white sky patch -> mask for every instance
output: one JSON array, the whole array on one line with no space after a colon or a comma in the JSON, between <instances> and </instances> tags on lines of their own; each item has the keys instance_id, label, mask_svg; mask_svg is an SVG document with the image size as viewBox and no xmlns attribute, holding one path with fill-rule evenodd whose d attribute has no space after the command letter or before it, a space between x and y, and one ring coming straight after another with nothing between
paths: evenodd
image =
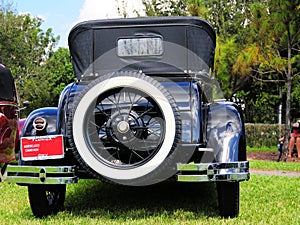
<instances>
[{"instance_id":1,"label":"white sky patch","mask_svg":"<svg viewBox=\"0 0 300 225\"><path fill-rule=\"evenodd\" d=\"M37 17L41 19L45 22L47 21L47 18L48 16L44 14L31 15L33 14L30 12L18 12L19 15L30 15L30 17Z\"/></svg>"},{"instance_id":2,"label":"white sky patch","mask_svg":"<svg viewBox=\"0 0 300 225\"><path fill-rule=\"evenodd\" d=\"M126 8L126 14L130 17L136 17L137 15L136 11L140 14L138 15L144 16L145 14L143 9L144 9L142 2L142 0L85 0L82 7L80 11L79 22L83 21L97 19L102 19L117 18L124 17L118 13L118 5L121 9Z\"/></svg>"},{"instance_id":3,"label":"white sky patch","mask_svg":"<svg viewBox=\"0 0 300 225\"><path fill-rule=\"evenodd\" d=\"M44 22L46 22L49 16L50 15L41 14L37 14L37 17L41 18Z\"/></svg>"}]
</instances>

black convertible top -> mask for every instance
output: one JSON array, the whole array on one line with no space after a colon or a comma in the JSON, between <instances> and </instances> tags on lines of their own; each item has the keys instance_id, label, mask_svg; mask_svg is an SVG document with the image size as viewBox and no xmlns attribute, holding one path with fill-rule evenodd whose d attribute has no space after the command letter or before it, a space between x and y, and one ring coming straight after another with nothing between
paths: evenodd
<instances>
[{"instance_id":1,"label":"black convertible top","mask_svg":"<svg viewBox=\"0 0 300 225\"><path fill-rule=\"evenodd\" d=\"M14 89L15 89L13 76L12 75L9 69L0 65L0 100L11 101L13 101L14 97Z\"/></svg>"},{"instance_id":2,"label":"black convertible top","mask_svg":"<svg viewBox=\"0 0 300 225\"><path fill-rule=\"evenodd\" d=\"M99 74L120 70L141 70L146 73L164 73L177 71L209 71L213 64L214 58L214 51L216 43L216 37L215 32L211 25L206 21L198 17L149 17L145 18L133 18L117 19L95 20L83 22L76 25L70 32L68 41L74 69L77 78L79 79L83 76ZM161 37L163 41L163 55L154 57L152 56L146 57L121 57L117 55L117 43L120 38L149 37Z\"/></svg>"}]
</instances>

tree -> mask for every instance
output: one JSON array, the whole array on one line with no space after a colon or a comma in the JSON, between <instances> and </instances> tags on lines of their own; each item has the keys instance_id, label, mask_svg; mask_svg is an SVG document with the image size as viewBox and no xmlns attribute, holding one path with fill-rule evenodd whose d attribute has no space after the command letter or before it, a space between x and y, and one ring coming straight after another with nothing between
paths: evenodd
<instances>
[{"instance_id":1,"label":"tree","mask_svg":"<svg viewBox=\"0 0 300 225\"><path fill-rule=\"evenodd\" d=\"M187 1L185 0L142 0L143 5L144 4L147 17L148 16L184 16L188 15L187 10Z\"/></svg>"},{"instance_id":2,"label":"tree","mask_svg":"<svg viewBox=\"0 0 300 225\"><path fill-rule=\"evenodd\" d=\"M31 103L28 110L44 106L53 106L57 100L52 98L57 98L57 91L63 85L58 83L57 67L66 61L58 58L56 63L51 59L61 53L61 50L54 54L54 48L59 39L59 36L55 37L50 28L45 31L40 28L43 21L39 18L30 16L29 14L23 15L18 15L11 4L4 4L3 1L0 7L0 24L1 28L0 37L0 59L2 63L11 69L15 79L21 101L25 100L29 100ZM65 71L69 71L69 66L67 69L60 66L60 75L65 74ZM64 52L66 58L69 60L69 56ZM56 72L49 72L53 69ZM52 69L50 69L50 65L53 65Z\"/></svg>"},{"instance_id":3,"label":"tree","mask_svg":"<svg viewBox=\"0 0 300 225\"><path fill-rule=\"evenodd\" d=\"M64 87L75 80L75 76L71 60L69 49L60 47L55 52L51 53L45 65L44 64L41 68L50 79L49 83L49 89L52 90L52 94L57 97L54 101L52 105L56 105L59 96Z\"/></svg>"},{"instance_id":4,"label":"tree","mask_svg":"<svg viewBox=\"0 0 300 225\"><path fill-rule=\"evenodd\" d=\"M288 45L283 42L278 42L279 39L287 36L287 29L282 27L291 26L287 22L294 25L290 28L297 36L297 30L295 19L299 13L299 1L290 2L271 0L231 1L201 0L189 0L189 9L192 15L203 17L211 22L217 32L218 38L215 59L215 70L214 74L220 84L225 96L227 99L240 98L247 102L246 106L246 110L251 108L255 111L271 108L277 108L281 100L278 95L283 85L287 83L286 74L288 71L288 66L283 66L288 57L288 52L285 47ZM299 87L297 87L299 67L299 60L297 60L299 53L299 40L292 38L294 40L292 58L293 83L294 87L291 93L291 106L298 107L296 106L299 101ZM262 122L271 121L273 115L267 116L265 111L264 115L253 121ZM288 88L283 93L285 97L289 97ZM286 113L291 111L289 105L287 105ZM267 51L267 49L273 49L273 51ZM275 27L278 31L273 31ZM290 14L294 16L287 17ZM282 68L279 70L274 68Z\"/></svg>"},{"instance_id":5,"label":"tree","mask_svg":"<svg viewBox=\"0 0 300 225\"><path fill-rule=\"evenodd\" d=\"M233 35L239 35L239 39L243 39L242 34L243 29L244 29L249 17L250 5L257 0L247 0L249 1L241 0L230 1L210 0L186 0L189 4L188 8L191 15L203 17L209 21L215 29L218 35L222 37L229 37Z\"/></svg>"},{"instance_id":6,"label":"tree","mask_svg":"<svg viewBox=\"0 0 300 225\"><path fill-rule=\"evenodd\" d=\"M267 82L268 81L281 81L285 82L286 88L286 100L285 131L285 141L283 151L283 160L285 161L287 157L288 147L288 141L290 132L291 118L290 112L291 110L292 82L300 73L299 63L300 57L300 17L299 8L300 4L299 0L295 1L284 0L270 0L263 3L257 3L252 6L252 17L248 25L251 32L247 39L248 45L241 52L237 60L236 70L242 74L251 73L254 78Z\"/></svg>"},{"instance_id":7,"label":"tree","mask_svg":"<svg viewBox=\"0 0 300 225\"><path fill-rule=\"evenodd\" d=\"M188 0L189 5L188 8L192 16L199 16L209 21L215 29L217 36L217 44L215 58L215 66L214 75L219 82L224 93L224 97L232 100L237 94L242 95L239 92L247 93L243 90L249 86L250 81L249 77L241 74L234 70L237 58L242 48L244 47L246 38L248 35L248 29L246 29L247 24L251 17L250 10L252 4L258 0L243 1L245 0L230 1L208 0Z\"/></svg>"},{"instance_id":8,"label":"tree","mask_svg":"<svg viewBox=\"0 0 300 225\"><path fill-rule=\"evenodd\" d=\"M70 51L66 48L59 48L53 52L49 55L47 60L40 67L36 68L35 73L30 76L23 78L22 82L27 84L26 86L31 88L23 88L23 94L27 100L31 102L31 103L25 112L28 113L34 109L43 107L48 106L57 106L60 94L64 87L70 83L74 81L75 76L70 58Z\"/></svg>"},{"instance_id":9,"label":"tree","mask_svg":"<svg viewBox=\"0 0 300 225\"><path fill-rule=\"evenodd\" d=\"M44 32L40 27L43 21L39 18L32 17L29 15L16 15L15 11L2 10L0 13L0 23L1 27L0 40L0 60L5 64L10 66L15 74L30 74L30 71L34 70L34 68L38 66L46 60L47 56L53 49L53 48L59 39L59 37L54 37L50 28Z\"/></svg>"}]
</instances>

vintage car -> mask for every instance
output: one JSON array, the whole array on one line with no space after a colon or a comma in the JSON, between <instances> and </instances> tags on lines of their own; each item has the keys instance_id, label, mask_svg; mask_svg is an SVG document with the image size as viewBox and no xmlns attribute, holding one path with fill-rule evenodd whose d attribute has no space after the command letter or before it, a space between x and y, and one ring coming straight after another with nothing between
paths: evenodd
<instances>
[{"instance_id":1,"label":"vintage car","mask_svg":"<svg viewBox=\"0 0 300 225\"><path fill-rule=\"evenodd\" d=\"M216 83L210 76L213 69L216 38L214 30L207 21L194 17L155 17L147 18L113 19L88 21L76 25L69 34L69 45L76 81L66 86L62 92L57 107L38 108L28 116L22 132L20 161L18 165L8 165L7 181L28 186L29 199L34 216L41 217L56 213L63 208L67 184L77 183L80 178L90 177L118 185L139 186L150 185L174 178L181 182L215 182L218 193L220 214L225 217L236 217L239 212L239 182L249 179L249 164L246 158L246 147L244 125L239 106L223 99L215 100L213 96L220 96Z\"/></svg>"},{"instance_id":2,"label":"vintage car","mask_svg":"<svg viewBox=\"0 0 300 225\"><path fill-rule=\"evenodd\" d=\"M19 109L16 90L13 77L9 69L0 64L0 170L0 180L4 179L2 178L6 163L10 162L15 160L16 151L18 151L18 144L19 137L18 139L19 134L18 130Z\"/></svg>"}]
</instances>

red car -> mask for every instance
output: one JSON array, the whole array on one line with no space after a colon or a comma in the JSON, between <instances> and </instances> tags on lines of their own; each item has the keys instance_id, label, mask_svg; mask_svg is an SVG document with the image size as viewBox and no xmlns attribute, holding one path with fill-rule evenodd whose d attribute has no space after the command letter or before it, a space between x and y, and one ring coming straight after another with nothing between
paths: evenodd
<instances>
[{"instance_id":1,"label":"red car","mask_svg":"<svg viewBox=\"0 0 300 225\"><path fill-rule=\"evenodd\" d=\"M6 163L14 160L16 151L18 151L19 147L17 147L19 142L18 140L19 135L18 130L20 129L18 124L19 114L19 108L17 94L15 85L13 77L9 69L0 64L0 168Z\"/></svg>"}]
</instances>

